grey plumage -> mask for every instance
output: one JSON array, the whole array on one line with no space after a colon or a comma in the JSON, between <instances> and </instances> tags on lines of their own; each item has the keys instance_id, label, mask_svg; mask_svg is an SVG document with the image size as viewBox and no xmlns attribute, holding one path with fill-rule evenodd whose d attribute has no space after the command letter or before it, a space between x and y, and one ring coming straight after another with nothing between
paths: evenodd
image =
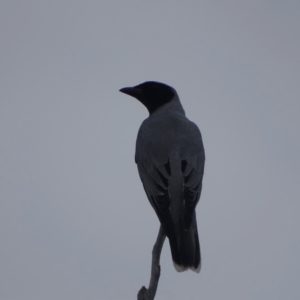
<instances>
[{"instance_id":1,"label":"grey plumage","mask_svg":"<svg viewBox=\"0 0 300 300\"><path fill-rule=\"evenodd\" d=\"M142 124L137 135L135 160L137 164L139 174L148 198L157 215L164 230L169 240L174 266L177 271L183 271L189 268L197 272L200 271L201 263L200 248L197 227L195 209L201 194L205 157L201 134L197 126L185 117L185 113L175 90L170 86L156 82L146 82L134 87L119 90L136 98L147 107L150 115Z\"/></svg>"}]
</instances>

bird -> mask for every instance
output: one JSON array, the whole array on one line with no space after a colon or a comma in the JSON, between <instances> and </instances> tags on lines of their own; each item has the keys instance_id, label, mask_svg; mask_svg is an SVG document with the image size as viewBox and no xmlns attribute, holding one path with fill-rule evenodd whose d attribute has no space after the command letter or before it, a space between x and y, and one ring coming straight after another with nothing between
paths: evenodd
<instances>
[{"instance_id":1,"label":"bird","mask_svg":"<svg viewBox=\"0 0 300 300\"><path fill-rule=\"evenodd\" d=\"M137 99L147 108L149 115L142 123L139 129L136 141L135 161L137 165L139 175L148 199L156 214L169 241L173 263L176 271L181 272L189 269L199 273L201 266L201 258L195 208L200 199L205 161L205 152L200 131L196 124L191 121L185 116L185 112L175 89L164 83L153 81L147 81L136 86L123 88L118 90Z\"/></svg>"}]
</instances>

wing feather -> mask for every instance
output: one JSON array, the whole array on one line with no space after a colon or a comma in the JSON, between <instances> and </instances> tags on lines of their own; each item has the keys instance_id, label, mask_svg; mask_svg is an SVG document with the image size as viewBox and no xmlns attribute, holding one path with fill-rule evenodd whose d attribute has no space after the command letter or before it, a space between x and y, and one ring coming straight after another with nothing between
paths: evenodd
<instances>
[{"instance_id":1,"label":"wing feather","mask_svg":"<svg viewBox=\"0 0 300 300\"><path fill-rule=\"evenodd\" d=\"M204 170L204 157L201 152L200 154L186 159L181 161L181 165L182 173L184 178L183 183L183 189L185 209L184 210L184 226L186 230L190 227L192 220L194 211L200 197L202 188L202 182Z\"/></svg>"},{"instance_id":2,"label":"wing feather","mask_svg":"<svg viewBox=\"0 0 300 300\"><path fill-rule=\"evenodd\" d=\"M145 191L150 202L157 214L162 223L166 220L166 216L169 212L170 201L169 192L168 190L169 186L170 171L169 162L159 166L152 164L150 168L145 168L146 164L141 163L140 165L138 162L138 168L139 174L143 184Z\"/></svg>"}]
</instances>

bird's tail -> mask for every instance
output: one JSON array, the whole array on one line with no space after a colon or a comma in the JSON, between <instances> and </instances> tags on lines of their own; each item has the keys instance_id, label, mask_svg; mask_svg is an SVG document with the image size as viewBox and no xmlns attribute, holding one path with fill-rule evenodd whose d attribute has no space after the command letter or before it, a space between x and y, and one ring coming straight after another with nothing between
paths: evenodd
<instances>
[{"instance_id":1,"label":"bird's tail","mask_svg":"<svg viewBox=\"0 0 300 300\"><path fill-rule=\"evenodd\" d=\"M186 271L184 270L190 269L198 273L200 272L201 264L200 246L199 241L196 221L196 217L194 216L192 223L189 229L186 231L182 225L176 230L177 232L175 236L170 236L169 240L173 262L175 269L179 272Z\"/></svg>"}]
</instances>

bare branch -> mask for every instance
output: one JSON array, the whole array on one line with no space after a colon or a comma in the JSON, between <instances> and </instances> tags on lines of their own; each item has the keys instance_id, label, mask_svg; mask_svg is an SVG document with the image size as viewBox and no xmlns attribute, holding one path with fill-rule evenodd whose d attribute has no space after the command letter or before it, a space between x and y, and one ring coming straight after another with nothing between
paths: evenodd
<instances>
[{"instance_id":1,"label":"bare branch","mask_svg":"<svg viewBox=\"0 0 300 300\"><path fill-rule=\"evenodd\" d=\"M137 298L139 300L153 300L155 296L157 288L160 275L160 264L159 266L161 252L165 239L166 235L161 225L160 227L156 241L155 243L152 252L152 262L151 273L151 277L148 289L144 286L142 287L138 293Z\"/></svg>"}]
</instances>

